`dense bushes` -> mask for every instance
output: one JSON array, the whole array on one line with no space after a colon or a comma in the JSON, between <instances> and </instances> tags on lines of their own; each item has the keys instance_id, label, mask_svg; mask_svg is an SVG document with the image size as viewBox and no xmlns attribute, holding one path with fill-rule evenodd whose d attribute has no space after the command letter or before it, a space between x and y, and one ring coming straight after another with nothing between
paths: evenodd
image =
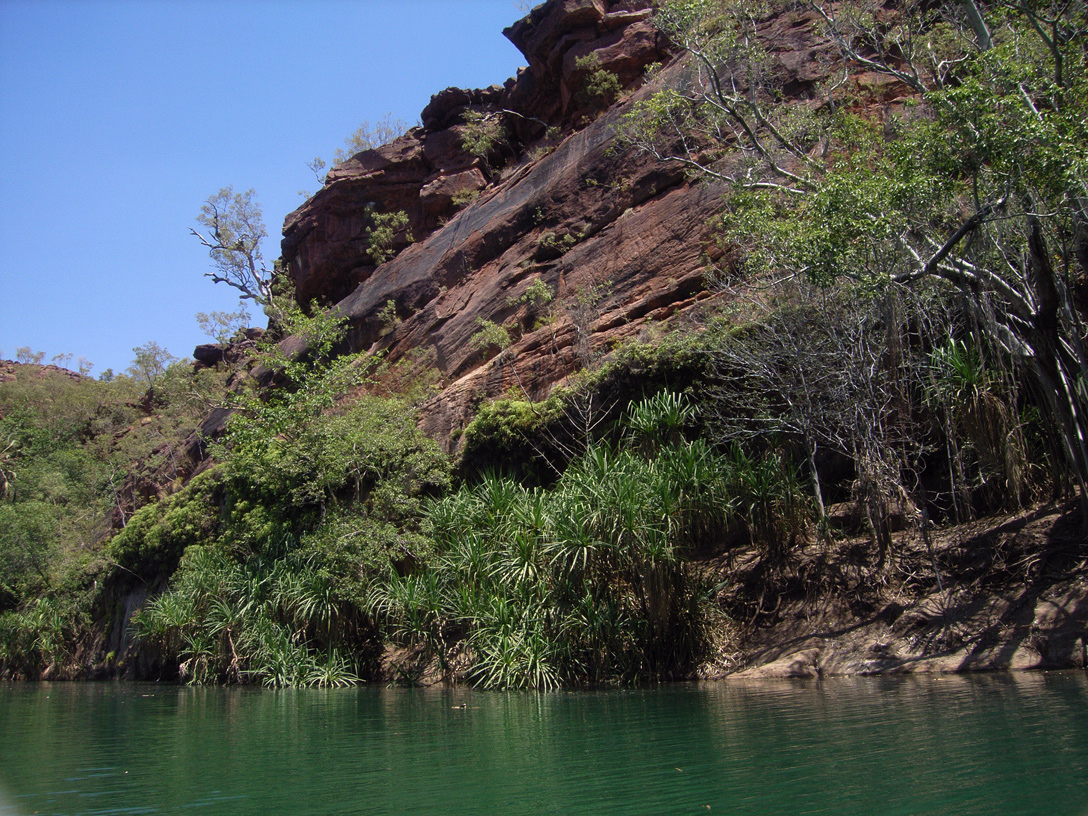
<instances>
[{"instance_id":1,"label":"dense bushes","mask_svg":"<svg viewBox=\"0 0 1088 816\"><path fill-rule=\"evenodd\" d=\"M214 544L189 547L168 591L153 599L134 620L140 634L159 648L171 666L176 665L181 677L191 682L260 682L269 686L349 685L358 681L359 660L366 655L359 613L336 595L333 576L319 566L320 559L313 555L307 557L285 545L280 553L253 554L242 561Z\"/></svg>"},{"instance_id":2,"label":"dense bushes","mask_svg":"<svg viewBox=\"0 0 1088 816\"><path fill-rule=\"evenodd\" d=\"M550 488L526 488L507 478L492 475L433 504L427 517L438 555L422 569L403 575L390 572L386 581L375 588L374 603L395 640L428 648L447 669L449 657L464 647L467 678L486 687L552 687L564 684L630 682L684 676L702 656L707 638L708 603L706 591L684 558L701 549L718 546L731 525L748 529L756 542L774 552L779 535L796 535L803 524L794 506L782 502L783 482L777 460L753 460L739 453L721 455L701 440L684 440L681 430L693 411L675 394L663 393L634 405L626 415L620 444L592 444Z\"/></svg>"},{"instance_id":3,"label":"dense bushes","mask_svg":"<svg viewBox=\"0 0 1088 816\"><path fill-rule=\"evenodd\" d=\"M413 413L397 400L361 397L334 411L298 419L286 435L229 450L220 468L179 495L145 511L149 521L137 518L114 540L114 547L132 550L131 543L146 543L138 552L161 551L164 543L188 546L166 592L150 603L138 619L140 632L157 646L167 666L177 666L182 676L192 681L262 682L268 685L342 685L370 671L376 636L362 603L371 573L425 558L429 543L417 533L423 497L448 485L448 463L435 444L416 430Z\"/></svg>"},{"instance_id":4,"label":"dense bushes","mask_svg":"<svg viewBox=\"0 0 1088 816\"><path fill-rule=\"evenodd\" d=\"M221 378L215 371L194 372L187 363L177 363L158 376L154 395L127 377L95 381L62 370L20 365L0 389L0 670L19 676L53 675L76 672L82 643L92 637L92 608L98 579L119 565L102 551L115 519L128 520L139 500L139 474L160 471L168 481L178 474L173 465L174 445L198 424L212 395L222 388ZM162 549L163 541L141 542L149 555Z\"/></svg>"}]
</instances>

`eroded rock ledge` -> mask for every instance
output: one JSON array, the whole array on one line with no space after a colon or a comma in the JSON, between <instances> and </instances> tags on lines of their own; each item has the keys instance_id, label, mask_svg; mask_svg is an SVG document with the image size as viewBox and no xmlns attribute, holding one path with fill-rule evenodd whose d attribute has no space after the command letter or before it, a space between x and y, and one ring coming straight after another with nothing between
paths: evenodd
<instances>
[{"instance_id":1,"label":"eroded rock ledge","mask_svg":"<svg viewBox=\"0 0 1088 816\"><path fill-rule=\"evenodd\" d=\"M896 536L896 570L864 582L849 577L849 543L808 545L796 568L811 578L804 597L785 591L775 610L738 629L733 652L720 667L706 671L706 676L809 678L854 675L1088 668L1088 633L1083 625L1088 608L1088 572L1075 502L1032 507L1019 512L932 531L932 543L943 574L939 582L918 531L904 531Z\"/></svg>"},{"instance_id":2,"label":"eroded rock ledge","mask_svg":"<svg viewBox=\"0 0 1088 816\"><path fill-rule=\"evenodd\" d=\"M325 187L285 220L283 253L301 301L335 302L350 319L352 350L384 350L388 360L436 382L438 393L423 410L425 430L449 448L481 399L495 398L517 383L535 398L618 343L682 320L699 319L704 303L715 297L704 280L707 263L722 256L709 222L719 210L723 187L689 179L678 164L659 162L616 145L617 127L634 102L666 83L684 83L687 65L673 57L650 21L651 4L642 0L551 0L505 31L530 64L504 85L480 90L448 89L434 96L422 115L422 124L391 144L359 154L330 173ZM764 20L761 33L770 45L776 86L803 103L830 63L814 56L829 47L812 15L791 11ZM461 148L462 117L470 109L501 119L509 142L484 161ZM414 244L398 233L395 258L375 267L366 247L373 212L407 212ZM596 110L580 93L579 58L589 55L619 79L623 94L606 110ZM482 320L505 326L513 344L496 364L494 352L470 343ZM556 298L545 317L518 300L535 281L542 281ZM666 66L643 88L645 66L660 62ZM575 308L593 292L593 309Z\"/></svg>"},{"instance_id":3,"label":"eroded rock ledge","mask_svg":"<svg viewBox=\"0 0 1088 816\"><path fill-rule=\"evenodd\" d=\"M547 133L567 133L593 111L578 93L583 77L576 65L578 57L595 56L601 68L614 74L625 89L640 83L645 65L668 58L665 45L650 23L650 3L642 0L607 3L602 0L554 0L543 5L504 32L530 63L502 86L471 90L449 88L435 95L421 114L421 124L390 144L358 154L330 171L324 188L286 219L282 249L301 301L336 302L375 272L366 250L366 230L372 224L371 212L405 211L410 218L409 234L417 241L424 240L453 214L455 196L468 196L485 188L503 166L521 159L529 148L540 144ZM465 152L460 145L464 112L469 109L493 116L507 134L506 143L485 159ZM398 250L408 243L403 231L398 237Z\"/></svg>"}]
</instances>

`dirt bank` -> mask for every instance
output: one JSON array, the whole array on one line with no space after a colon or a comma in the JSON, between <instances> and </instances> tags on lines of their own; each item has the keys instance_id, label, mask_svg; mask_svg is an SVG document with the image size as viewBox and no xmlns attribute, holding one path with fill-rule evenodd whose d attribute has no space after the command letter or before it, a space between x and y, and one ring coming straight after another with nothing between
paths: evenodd
<instances>
[{"instance_id":1,"label":"dirt bank","mask_svg":"<svg viewBox=\"0 0 1088 816\"><path fill-rule=\"evenodd\" d=\"M1085 668L1088 663L1088 546L1075 503L1040 505L1024 511L929 531L932 555L920 530L899 532L891 561L884 570L873 571L867 563L873 550L863 538L808 544L792 562L769 574L752 551L723 555L702 564L710 578L728 583L716 598L729 621L727 635L720 639L716 659L698 672L705 677L797 677L910 672L954 672L1018 669Z\"/></svg>"}]
</instances>

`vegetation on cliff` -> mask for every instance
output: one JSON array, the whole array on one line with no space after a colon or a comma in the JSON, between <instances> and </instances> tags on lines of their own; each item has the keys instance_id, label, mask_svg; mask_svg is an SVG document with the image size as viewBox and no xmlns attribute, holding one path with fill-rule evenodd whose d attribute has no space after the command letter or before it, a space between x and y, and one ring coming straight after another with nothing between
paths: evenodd
<instances>
[{"instance_id":1,"label":"vegetation on cliff","mask_svg":"<svg viewBox=\"0 0 1088 816\"><path fill-rule=\"evenodd\" d=\"M0 666L15 677L119 671L197 681L336 686L394 671L408 681L430 672L491 687L548 687L686 677L729 653L728 633L772 620L783 599L834 592L861 600L892 580L941 586L956 563L930 546L933 527L1057 498L1076 498L1088 514L1088 181L1088 29L1084 2L878 6L864 2L782 6L676 0L661 4L655 20L682 56L626 107L617 145L717 184L725 192L705 260L716 298L694 319L600 352L591 341L608 284L561 297L538 275L504 315L476 322L477 364L515 384L501 399L479 403L458 437L454 462L419 431L409 384L376 352L344 353L360 337L386 338L400 329L404 302L384 297L378 327L349 325L341 313L276 301L274 330L233 376L172 365L140 400L132 384L20 379L0 386L0 465L7 488L0 512ZM252 208L225 190L200 217L219 277L267 306L272 295L258 249L233 240L221 215ZM817 32L828 75L798 99L777 86L766 31L785 15ZM563 320L582 371L544 395L515 368L514 340ZM231 412L198 476L168 478L173 447L212 404ZM499 169L488 164L499 119L470 111L460 126L462 145L498 184ZM618 81L588 57L578 64L594 109L614 102ZM408 223L391 212L386 242L357 247L367 267L390 261L393 234ZM574 248L551 231L525 263L550 263ZM1062 551L1062 578L1082 574L1087 553ZM128 471L133 461L156 473L161 496ZM904 526L925 542L924 558L900 548Z\"/></svg>"}]
</instances>

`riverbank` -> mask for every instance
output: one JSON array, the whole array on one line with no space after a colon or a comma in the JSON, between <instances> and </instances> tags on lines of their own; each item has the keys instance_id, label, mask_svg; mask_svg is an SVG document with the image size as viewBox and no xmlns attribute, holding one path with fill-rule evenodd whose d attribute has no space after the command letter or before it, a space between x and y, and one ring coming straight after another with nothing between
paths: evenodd
<instances>
[{"instance_id":1,"label":"riverbank","mask_svg":"<svg viewBox=\"0 0 1088 816\"><path fill-rule=\"evenodd\" d=\"M718 660L700 668L703 677L808 677L902 673L1081 668L1088 667L1088 550L1075 502L1039 505L1018 512L930 530L931 555L919 530L896 533L891 561L883 572L870 575L856 565L867 544L861 538L808 544L793 563L768 580L753 553L721 556L703 564L708 575L733 576L721 600L735 627L719 648ZM768 582L758 599L752 589L761 578Z\"/></svg>"},{"instance_id":2,"label":"riverbank","mask_svg":"<svg viewBox=\"0 0 1088 816\"><path fill-rule=\"evenodd\" d=\"M1082 669L1088 667L1088 544L1080 530L1076 501L1043 504L958 525L933 526L928 533L932 556L919 529L896 532L886 569L874 573L865 562L873 547L863 535L811 542L798 548L795 559L769 572L756 548L733 549L695 562L707 586L720 586L715 598L720 613L710 632L711 652L689 679L806 678L914 673L959 673L1040 669ZM462 648L444 655L445 671L427 648L407 649L389 646L382 660L382 679L427 686L441 684L472 664Z\"/></svg>"}]
</instances>

